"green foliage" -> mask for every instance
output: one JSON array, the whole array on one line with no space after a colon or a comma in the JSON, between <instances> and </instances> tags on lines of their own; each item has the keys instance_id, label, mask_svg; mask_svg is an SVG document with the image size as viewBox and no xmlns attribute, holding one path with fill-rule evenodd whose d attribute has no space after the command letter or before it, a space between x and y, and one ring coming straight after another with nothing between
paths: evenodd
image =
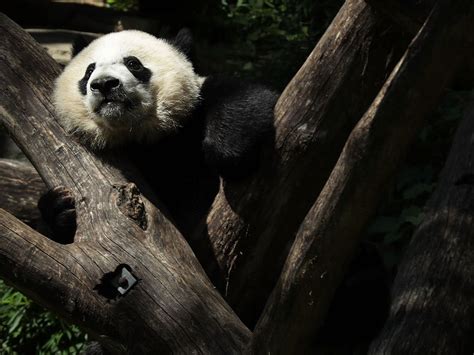
<instances>
[{"instance_id":1,"label":"green foliage","mask_svg":"<svg viewBox=\"0 0 474 355\"><path fill-rule=\"evenodd\" d=\"M0 354L79 354L86 340L86 336L81 332L77 326L69 325L43 309L34 303L21 293L7 286L0 279Z\"/></svg>"},{"instance_id":2,"label":"green foliage","mask_svg":"<svg viewBox=\"0 0 474 355\"><path fill-rule=\"evenodd\" d=\"M406 162L395 179L395 183L388 193L387 198L380 207L378 214L368 229L369 238L377 243L381 250L386 264L389 269L394 271L415 229L423 220L423 209L428 199L436 188L438 177L446 159L455 130L462 116L463 108L471 93L464 91L451 91L447 95L437 111L421 131L415 145L412 149Z\"/></svg>"},{"instance_id":3,"label":"green foliage","mask_svg":"<svg viewBox=\"0 0 474 355\"><path fill-rule=\"evenodd\" d=\"M119 11L126 11L137 10L138 6L138 0L106 0L106 4L107 6Z\"/></svg>"},{"instance_id":4,"label":"green foliage","mask_svg":"<svg viewBox=\"0 0 474 355\"><path fill-rule=\"evenodd\" d=\"M291 78L301 65L343 1L285 0L241 0L233 1L221 0L222 8L228 18L226 24L230 32L234 33L231 54L223 58L234 74L249 76L258 80L263 78L275 86L282 88Z\"/></svg>"}]
</instances>

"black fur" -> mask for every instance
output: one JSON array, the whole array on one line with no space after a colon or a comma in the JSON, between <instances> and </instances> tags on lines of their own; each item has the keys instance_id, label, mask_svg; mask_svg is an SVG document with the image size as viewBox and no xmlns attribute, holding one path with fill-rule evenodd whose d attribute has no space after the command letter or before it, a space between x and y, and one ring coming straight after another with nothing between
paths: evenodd
<instances>
[{"instance_id":1,"label":"black fur","mask_svg":"<svg viewBox=\"0 0 474 355\"><path fill-rule=\"evenodd\" d=\"M89 36L87 37L83 35L79 35L75 37L75 38L72 45L72 57L74 57L79 53L92 42L95 38Z\"/></svg>"},{"instance_id":2,"label":"black fur","mask_svg":"<svg viewBox=\"0 0 474 355\"><path fill-rule=\"evenodd\" d=\"M273 108L278 97L276 93L263 86L254 84L243 84L240 80L210 77L205 81L201 93L203 99L203 109L205 118L204 127L204 137L202 146L206 162L217 170L220 175L228 179L243 177L256 168L258 161L261 144L272 137L273 129Z\"/></svg>"},{"instance_id":3,"label":"black fur","mask_svg":"<svg viewBox=\"0 0 474 355\"><path fill-rule=\"evenodd\" d=\"M182 28L178 33L175 38L172 42L172 44L184 54L187 58L193 62L194 62L194 54L193 37L191 31L187 28Z\"/></svg>"}]
</instances>

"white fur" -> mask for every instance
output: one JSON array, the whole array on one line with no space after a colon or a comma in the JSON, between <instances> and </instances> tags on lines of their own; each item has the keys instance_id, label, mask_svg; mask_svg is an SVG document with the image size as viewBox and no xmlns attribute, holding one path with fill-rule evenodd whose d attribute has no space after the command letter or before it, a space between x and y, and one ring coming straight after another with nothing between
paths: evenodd
<instances>
[{"instance_id":1,"label":"white fur","mask_svg":"<svg viewBox=\"0 0 474 355\"><path fill-rule=\"evenodd\" d=\"M84 142L97 149L119 145L130 140L144 141L157 139L176 130L190 114L199 100L199 94L204 79L195 73L191 64L186 57L166 41L140 31L130 30L105 35L94 41L72 60L57 80L54 93L54 103L61 123L66 130L81 137ZM111 75L120 79L128 96L140 104L121 121L114 122L98 115L94 111L97 98L90 93L90 81L102 75ZM152 76L148 84L140 83L123 64L123 57L136 56L144 66L151 70ZM84 76L87 66L94 62L97 66L87 84L88 95L84 96L79 92L79 82Z\"/></svg>"}]
</instances>

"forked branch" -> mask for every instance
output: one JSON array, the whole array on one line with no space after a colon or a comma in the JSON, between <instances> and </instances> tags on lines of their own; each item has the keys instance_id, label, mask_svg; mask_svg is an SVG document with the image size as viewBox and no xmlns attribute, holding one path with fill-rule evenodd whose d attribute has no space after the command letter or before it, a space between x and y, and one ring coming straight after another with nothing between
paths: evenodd
<instances>
[{"instance_id":1,"label":"forked branch","mask_svg":"<svg viewBox=\"0 0 474 355\"><path fill-rule=\"evenodd\" d=\"M367 222L374 212L381 195L395 171L397 164L406 153L425 117L435 106L444 89L451 79L463 54L468 50L465 33L472 33L474 21L474 6L470 0L441 0L387 81L370 108L351 134L337 163L317 201L309 212L300 228L280 279L269 300L263 315L257 326L252 350L257 353L285 354L290 353L306 353L310 347L310 341L321 325L335 290L341 279L344 270Z\"/></svg>"}]
</instances>

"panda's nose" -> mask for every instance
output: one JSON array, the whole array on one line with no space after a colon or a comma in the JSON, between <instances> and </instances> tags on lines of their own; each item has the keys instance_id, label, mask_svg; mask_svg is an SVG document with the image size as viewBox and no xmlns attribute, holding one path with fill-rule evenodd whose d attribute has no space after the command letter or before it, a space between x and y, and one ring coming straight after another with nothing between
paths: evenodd
<instances>
[{"instance_id":1,"label":"panda's nose","mask_svg":"<svg viewBox=\"0 0 474 355\"><path fill-rule=\"evenodd\" d=\"M105 95L109 93L114 89L119 87L120 86L120 82L117 78L111 77L101 77L95 79L91 82L90 87L92 92L99 92Z\"/></svg>"}]
</instances>

